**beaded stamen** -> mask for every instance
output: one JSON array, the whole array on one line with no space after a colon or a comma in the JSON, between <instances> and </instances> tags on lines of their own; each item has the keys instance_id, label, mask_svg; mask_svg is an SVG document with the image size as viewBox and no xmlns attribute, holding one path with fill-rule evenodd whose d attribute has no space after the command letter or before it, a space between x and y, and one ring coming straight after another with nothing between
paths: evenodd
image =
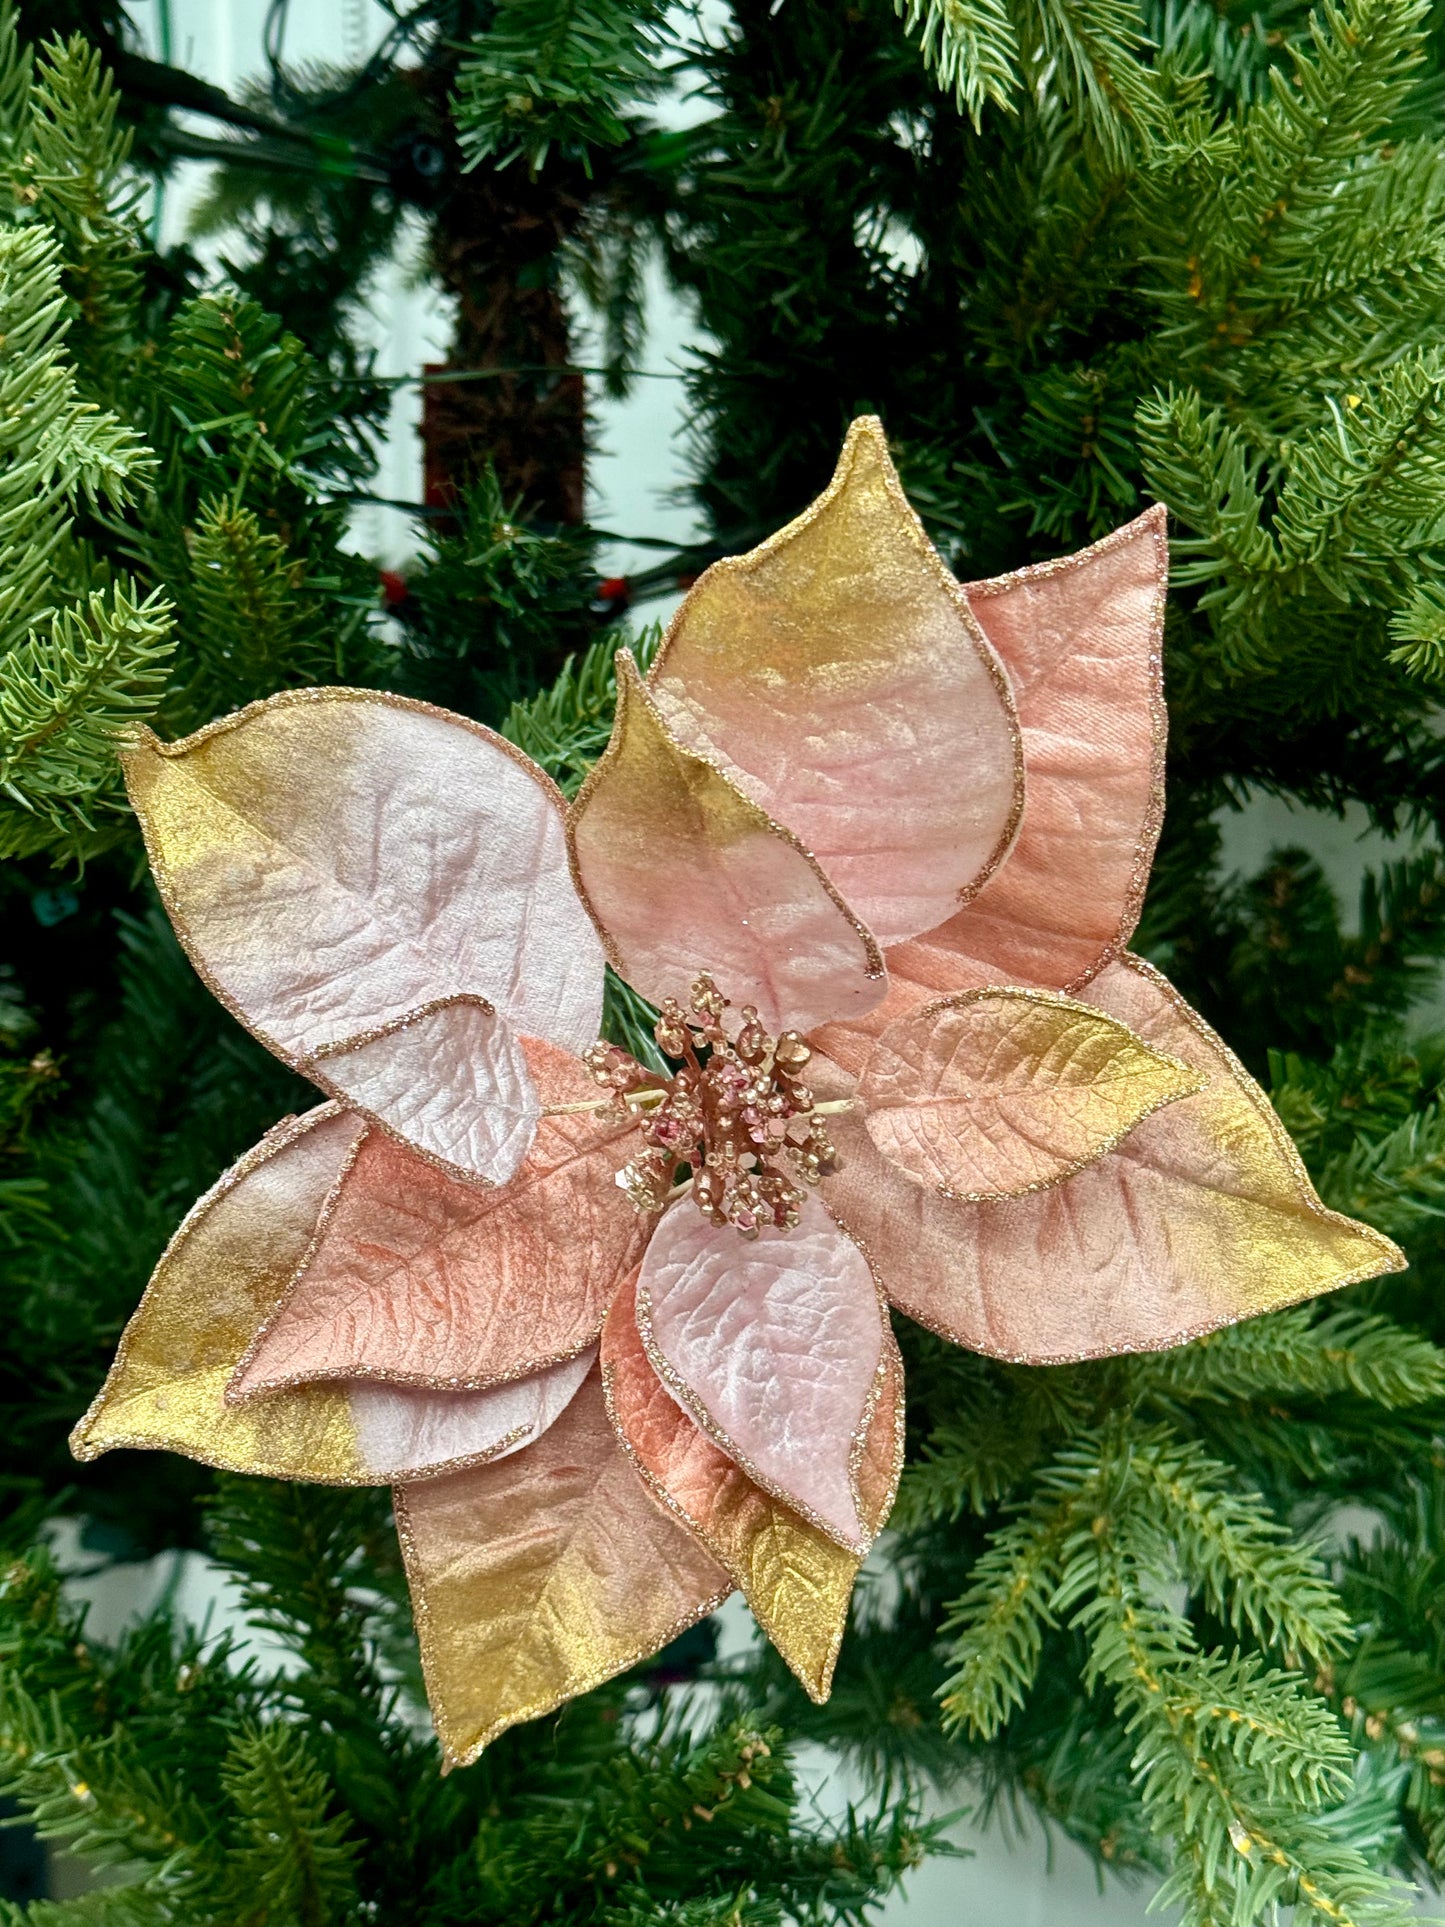
<instances>
[{"instance_id":1,"label":"beaded stamen","mask_svg":"<svg viewBox=\"0 0 1445 1927\"><path fill-rule=\"evenodd\" d=\"M826 1122L802 1076L812 1054L799 1032L785 1031L775 1039L763 1029L755 1006L742 1006L740 1029L730 1038L722 1020L729 1003L706 972L693 981L689 1010L674 999L664 1001L654 1034L660 1050L679 1066L670 1076L650 1069L617 1045L596 1043L584 1058L596 1083L615 1094L616 1105L636 1114L645 1148L618 1172L616 1181L641 1213L654 1214L685 1190L711 1224L730 1225L751 1240L766 1226L788 1231L798 1224L808 1187L839 1167Z\"/></svg>"}]
</instances>

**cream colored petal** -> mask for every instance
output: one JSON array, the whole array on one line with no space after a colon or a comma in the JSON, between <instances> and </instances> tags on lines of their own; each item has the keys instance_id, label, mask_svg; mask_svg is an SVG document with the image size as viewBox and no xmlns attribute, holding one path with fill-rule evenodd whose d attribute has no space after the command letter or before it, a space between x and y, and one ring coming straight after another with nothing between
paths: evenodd
<instances>
[{"instance_id":1,"label":"cream colored petal","mask_svg":"<svg viewBox=\"0 0 1445 1927\"><path fill-rule=\"evenodd\" d=\"M360 1456L378 1480L415 1479L464 1465L493 1462L529 1446L554 1424L585 1380L596 1358L595 1345L569 1360L483 1392L433 1392L370 1382L354 1382L347 1387Z\"/></svg>"},{"instance_id":2,"label":"cream colored petal","mask_svg":"<svg viewBox=\"0 0 1445 1927\"><path fill-rule=\"evenodd\" d=\"M165 1253L126 1332L102 1391L72 1434L72 1451L84 1461L121 1446L172 1450L218 1467L254 1474L327 1483L385 1483L363 1461L344 1387L302 1388L239 1410L227 1405L224 1391L239 1357L289 1284L366 1129L362 1119L328 1104L273 1131L194 1206Z\"/></svg>"},{"instance_id":3,"label":"cream colored petal","mask_svg":"<svg viewBox=\"0 0 1445 1927\"><path fill-rule=\"evenodd\" d=\"M691 1534L650 1496L607 1419L599 1375L594 1372L554 1425L524 1451L483 1467L396 1489L396 1509L433 1718L449 1764L466 1765L507 1727L541 1716L653 1654L723 1601L732 1582Z\"/></svg>"},{"instance_id":4,"label":"cream colored petal","mask_svg":"<svg viewBox=\"0 0 1445 1927\"><path fill-rule=\"evenodd\" d=\"M885 1031L865 1065L858 1092L869 1134L886 1157L908 1175L951 1196L977 1202L1022 1195L1054 1184L1114 1149L1144 1117L1200 1088L1201 1078L1180 1060L1154 1050L1125 1025L1082 1002L1040 991L1001 988L970 992L920 1005Z\"/></svg>"},{"instance_id":5,"label":"cream colored petal","mask_svg":"<svg viewBox=\"0 0 1445 1927\"><path fill-rule=\"evenodd\" d=\"M891 943L942 924L987 879L1008 845L1022 800L1020 740L1006 677L964 594L931 544L902 491L879 420L865 416L852 424L831 486L803 515L748 554L718 562L696 583L676 616L648 679L657 707L681 742L721 764L747 794L797 834L882 943Z\"/></svg>"},{"instance_id":6,"label":"cream colored petal","mask_svg":"<svg viewBox=\"0 0 1445 1927\"><path fill-rule=\"evenodd\" d=\"M832 1016L858 1015L880 1000L885 987L878 947L792 833L776 824L720 770L677 743L655 710L626 651L617 662L618 708L612 740L572 806L568 827L579 890L610 942L611 961L635 988L655 1003L670 995L685 1003L695 976L709 970L733 1005L756 1004L768 1029L807 1028Z\"/></svg>"},{"instance_id":7,"label":"cream colored petal","mask_svg":"<svg viewBox=\"0 0 1445 1927\"><path fill-rule=\"evenodd\" d=\"M285 1061L322 1082L431 1154L490 1177L525 1145L526 1129L511 1132L505 1157L490 1139L498 1076L507 1081L506 1037L520 1030L578 1052L596 1036L602 993L602 950L570 880L560 795L541 772L502 738L449 713L375 691L287 691L169 745L144 732L124 756L127 781L163 898L191 958L224 1003ZM477 1058L493 1048L477 1031L486 1011L497 1012L497 1077ZM415 1094L416 1074L436 1083L425 1102Z\"/></svg>"},{"instance_id":8,"label":"cream colored petal","mask_svg":"<svg viewBox=\"0 0 1445 1927\"><path fill-rule=\"evenodd\" d=\"M884 1375L886 1316L868 1259L814 1195L808 1197L795 1230L764 1229L753 1242L744 1240L731 1225L714 1226L684 1198L662 1216L643 1256L636 1294L638 1328L653 1369L709 1437L759 1485L849 1549L862 1554L871 1539L858 1482L859 1451Z\"/></svg>"},{"instance_id":9,"label":"cream colored petal","mask_svg":"<svg viewBox=\"0 0 1445 1927\"><path fill-rule=\"evenodd\" d=\"M879 1153L858 1110L841 1112L830 1121L843 1164L825 1186L828 1205L868 1249L893 1304L926 1326L975 1351L1034 1365L1170 1347L1211 1330L1404 1266L1403 1254L1378 1231L1324 1208L1264 1094L1204 1022L1150 966L1126 954L1098 975L1082 998L1205 1076L1205 1088L1146 1117L1112 1153L1043 1192L993 1203L973 1204L945 1198L908 1178ZM819 1095L846 1096L853 1081L817 1056L808 1071Z\"/></svg>"}]
</instances>

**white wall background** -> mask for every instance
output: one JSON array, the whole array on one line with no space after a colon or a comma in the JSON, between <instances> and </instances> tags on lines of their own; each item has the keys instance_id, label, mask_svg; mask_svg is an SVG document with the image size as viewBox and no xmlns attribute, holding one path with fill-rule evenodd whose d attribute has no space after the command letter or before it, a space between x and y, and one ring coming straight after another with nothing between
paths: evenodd
<instances>
[{"instance_id":1,"label":"white wall background","mask_svg":"<svg viewBox=\"0 0 1445 1927\"><path fill-rule=\"evenodd\" d=\"M1149 1893L1111 1882L1102 1892L1091 1860L1067 1840L1048 1841L1037 1825L1017 1836L963 1822L952 1836L972 1857L930 1862L881 1913L890 1927L1136 1927L1165 1917L1148 1911ZM684 542L700 531L677 495L687 473L681 370L694 332L690 316L654 275L652 323L640 364L648 372L625 403L593 395L594 445L588 510L595 524L607 530ZM260 73L265 0L130 0L130 13L148 46L234 93ZM103 1639L165 1598L193 1620L218 1626L237 1617L225 1587L203 1559L185 1554L73 1583L92 1603L92 1632ZM412 375L444 354L448 330L446 304L421 276L419 231L369 291L370 327L382 375ZM1304 843L1349 895L1365 857L1378 858L1386 845L1361 827L1263 800L1226 823L1226 857L1233 866L1253 868L1280 842ZM373 0L294 0L286 55L290 60L364 58L384 32L385 16ZM421 499L420 392L412 385L397 388L376 494L402 501ZM370 506L357 512L352 533L355 547L390 566L414 553L415 531L402 512ZM169 187L157 221L166 241L184 236L188 212L205 184L206 168L188 164ZM649 556L621 540L608 547L604 573L623 573ZM841 1780L829 1781L820 1766L819 1798L836 1811L852 1790ZM726 1639L749 1638L747 1615L728 1613ZM72 1538L61 1535L61 1556L84 1564ZM947 1801L949 1810L968 1801L965 1792ZM691 110L680 101L673 110L679 120Z\"/></svg>"}]
</instances>

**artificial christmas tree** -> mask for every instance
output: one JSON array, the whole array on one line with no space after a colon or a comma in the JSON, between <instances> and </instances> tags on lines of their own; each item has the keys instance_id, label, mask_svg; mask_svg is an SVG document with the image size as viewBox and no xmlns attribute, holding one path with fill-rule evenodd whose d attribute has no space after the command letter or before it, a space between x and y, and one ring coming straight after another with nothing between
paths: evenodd
<instances>
[{"instance_id":1,"label":"artificial christmas tree","mask_svg":"<svg viewBox=\"0 0 1445 1927\"><path fill-rule=\"evenodd\" d=\"M360 74L277 78L264 100L231 102L136 54L114 9L21 10L37 31L84 26L117 61L143 159L223 147L219 195L255 245L226 290L142 249L114 98L82 45L2 53L8 607L0 672L5 1070L0 1208L8 1309L3 1752L15 1794L49 1828L127 1866L131 1884L52 1911L53 1920L855 1919L929 1843L913 1801L928 1778L1033 1805L1119 1870L1160 1871L1188 1922L1407 1919L1395 1874L1431 1883L1445 1820L1445 1674L1432 1587L1441 1561L1439 1226L1445 1171L1433 966L1445 944L1438 713L1445 425L1441 387L1441 25L1428 7L1367 0L1322 9L1034 0L926 7L735 4L718 34L669 47L647 7L415 7ZM766 1656L729 1667L687 1716L658 1697L696 1651L501 1739L464 1773L436 1779L383 1499L212 1478L166 1456L72 1466L62 1449L160 1249L192 1198L306 1089L209 1005L145 888L113 758L118 732L146 717L171 738L277 688L343 680L443 701L503 731L572 794L611 730L616 642L576 518L579 422L567 306L590 297L611 317L618 380L636 341L638 260L653 245L697 303L709 343L692 378L699 488L719 553L748 548L818 493L849 420L878 412L912 498L958 576L979 579L1078 549L1158 499L1170 510L1174 571L1163 650L1171 739L1164 835L1134 947L1170 976L1267 1087L1327 1204L1400 1241L1411 1270L1160 1353L1045 1366L992 1361L901 1323L912 1429L881 1585L844 1646L831 1701L814 1708ZM401 204L435 211L437 250L491 287L452 360L499 401L447 426L449 493L388 640L374 625L374 574L342 548L342 497L364 485L370 393L347 316ZM275 1677L158 1618L115 1652L88 1645L34 1541L53 1511L78 1515L112 1556L205 1542L300 1657ZM1221 865L1221 816L1261 791L1334 810L1350 804L1411 844L1366 880L1355 920L1301 850L1244 879ZM878 1812L827 1832L802 1820L786 1746L805 1737L846 1753L878 1791ZM652 75L680 60L712 111L681 134L649 126ZM496 263L465 244L505 206L536 248ZM614 984L607 1033L645 1056L647 1013ZM172 126L179 103L223 117L227 143ZM266 243L309 226L316 248Z\"/></svg>"}]
</instances>

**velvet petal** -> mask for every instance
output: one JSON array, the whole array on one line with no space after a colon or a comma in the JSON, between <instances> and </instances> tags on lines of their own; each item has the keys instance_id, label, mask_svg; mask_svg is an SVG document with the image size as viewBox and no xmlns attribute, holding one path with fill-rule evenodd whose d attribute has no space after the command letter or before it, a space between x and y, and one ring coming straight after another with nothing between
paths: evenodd
<instances>
[{"instance_id":1,"label":"velvet petal","mask_svg":"<svg viewBox=\"0 0 1445 1927\"><path fill-rule=\"evenodd\" d=\"M171 1241L125 1333L102 1391L72 1434L72 1451L86 1461L119 1446L177 1451L207 1464L251 1474L343 1484L379 1482L362 1457L345 1387L301 1388L237 1411L223 1397L238 1359L290 1281L366 1127L361 1119L331 1104L277 1127L196 1204Z\"/></svg>"},{"instance_id":2,"label":"velvet petal","mask_svg":"<svg viewBox=\"0 0 1445 1927\"><path fill-rule=\"evenodd\" d=\"M1160 657L1167 564L1164 511L1156 507L1088 549L964 589L971 607L1008 670L1017 701L1025 758L1025 805L1017 839L1004 861L973 901L924 936L888 948L889 998L860 1019L832 1023L815 1039L820 1049L855 1075L881 1032L921 1000L1007 981L1074 992L1124 947L1137 920L1162 819L1166 722Z\"/></svg>"},{"instance_id":3,"label":"velvet petal","mask_svg":"<svg viewBox=\"0 0 1445 1927\"><path fill-rule=\"evenodd\" d=\"M649 1488L698 1537L743 1591L756 1620L814 1700L826 1699L861 1555L844 1548L759 1487L692 1422L653 1371L635 1322L635 1276L620 1289L602 1332L602 1366L609 1416ZM881 1529L893 1502L903 1456L903 1368L890 1330L885 1332L885 1379L870 1419L859 1477L861 1508L869 1537Z\"/></svg>"},{"instance_id":4,"label":"velvet petal","mask_svg":"<svg viewBox=\"0 0 1445 1927\"><path fill-rule=\"evenodd\" d=\"M396 1509L433 1718L449 1764L467 1765L505 1728L544 1714L654 1653L718 1605L731 1589L729 1578L687 1530L649 1495L607 1419L599 1376L594 1372L554 1425L526 1450L488 1465L396 1489Z\"/></svg>"},{"instance_id":5,"label":"velvet petal","mask_svg":"<svg viewBox=\"0 0 1445 1927\"><path fill-rule=\"evenodd\" d=\"M484 1392L431 1392L363 1382L348 1387L351 1413L361 1457L378 1480L414 1479L463 1465L496 1461L531 1444L555 1422L585 1380L596 1358L595 1348L589 1348L572 1359Z\"/></svg>"},{"instance_id":6,"label":"velvet petal","mask_svg":"<svg viewBox=\"0 0 1445 1927\"><path fill-rule=\"evenodd\" d=\"M511 1027L579 1052L597 1035L602 987L601 948L570 881L560 796L539 770L499 736L446 712L372 691L286 691L169 745L146 733L125 755L126 777L163 899L194 962L225 1004L282 1058L403 1135L417 1122L419 1148L461 1165L470 1144L475 1175L497 1177L499 1147L486 1145L496 1080L476 1063L478 1012L491 1008ZM424 1058L434 1092L418 1111L408 1070Z\"/></svg>"},{"instance_id":7,"label":"velvet petal","mask_svg":"<svg viewBox=\"0 0 1445 1927\"><path fill-rule=\"evenodd\" d=\"M881 1381L885 1319L873 1276L864 1254L815 1197L807 1199L800 1225L789 1233L766 1229L751 1243L730 1226L714 1227L685 1199L663 1214L644 1255L637 1290L637 1321L652 1367L695 1421L756 1483L851 1550L865 1551L869 1535L858 1504L857 1459Z\"/></svg>"},{"instance_id":8,"label":"velvet petal","mask_svg":"<svg viewBox=\"0 0 1445 1927\"><path fill-rule=\"evenodd\" d=\"M613 1179L627 1161L634 1125L585 1112L543 1117L527 1161L511 1182L498 1188L466 1184L425 1163L381 1132L368 1133L304 1265L237 1371L229 1396L241 1402L288 1385L332 1379L366 1379L438 1390L483 1389L573 1356L595 1340L617 1282L638 1261L647 1229ZM548 1103L585 1102L598 1092L579 1064L530 1039L535 1080Z\"/></svg>"},{"instance_id":9,"label":"velvet petal","mask_svg":"<svg viewBox=\"0 0 1445 1927\"><path fill-rule=\"evenodd\" d=\"M685 1003L697 973L709 970L733 1005L756 1004L768 1029L806 1028L831 1016L860 1014L882 998L885 982L878 947L792 832L779 826L725 774L678 743L658 715L625 651L617 659L618 709L612 740L572 807L568 828L579 887L608 942L611 962L630 983L654 1003L672 995Z\"/></svg>"},{"instance_id":10,"label":"velvet petal","mask_svg":"<svg viewBox=\"0 0 1445 1927\"><path fill-rule=\"evenodd\" d=\"M680 741L723 766L743 790L797 834L883 944L924 932L945 921L993 870L1009 842L1022 797L1018 732L1005 677L966 600L902 493L879 420L867 416L851 427L831 486L804 514L747 555L723 559L705 572L680 608L648 679L657 706Z\"/></svg>"},{"instance_id":11,"label":"velvet petal","mask_svg":"<svg viewBox=\"0 0 1445 1927\"><path fill-rule=\"evenodd\" d=\"M1112 1153L1046 1191L1000 1202L972 1204L944 1198L910 1180L877 1151L859 1111L841 1112L830 1121L843 1166L827 1183L828 1205L868 1249L893 1304L941 1335L980 1353L1036 1364L1170 1347L1213 1329L1404 1266L1401 1252L1379 1232L1324 1208L1264 1094L1206 1025L1150 966L1126 954L1098 976L1083 998L1205 1076L1205 1088L1146 1117ZM816 1057L808 1073L819 1095L844 1096L852 1080Z\"/></svg>"},{"instance_id":12,"label":"velvet petal","mask_svg":"<svg viewBox=\"0 0 1445 1927\"><path fill-rule=\"evenodd\" d=\"M884 1032L865 1065L858 1092L867 1128L876 1146L905 1173L952 1196L975 1202L1025 1194L1057 1182L1112 1150L1145 1116L1200 1088L1201 1077L1178 1059L1153 1050L1127 1026L1080 1001L1038 991L1002 988L961 994L918 1006Z\"/></svg>"},{"instance_id":13,"label":"velvet petal","mask_svg":"<svg viewBox=\"0 0 1445 1927\"><path fill-rule=\"evenodd\" d=\"M540 1045L514 1030L492 1006L477 998L461 997L423 1008L389 1028L315 1053L303 1066L313 1081L384 1127L430 1160L464 1179L504 1184L522 1164L536 1129L541 1104L529 1069L528 1052Z\"/></svg>"}]
</instances>

